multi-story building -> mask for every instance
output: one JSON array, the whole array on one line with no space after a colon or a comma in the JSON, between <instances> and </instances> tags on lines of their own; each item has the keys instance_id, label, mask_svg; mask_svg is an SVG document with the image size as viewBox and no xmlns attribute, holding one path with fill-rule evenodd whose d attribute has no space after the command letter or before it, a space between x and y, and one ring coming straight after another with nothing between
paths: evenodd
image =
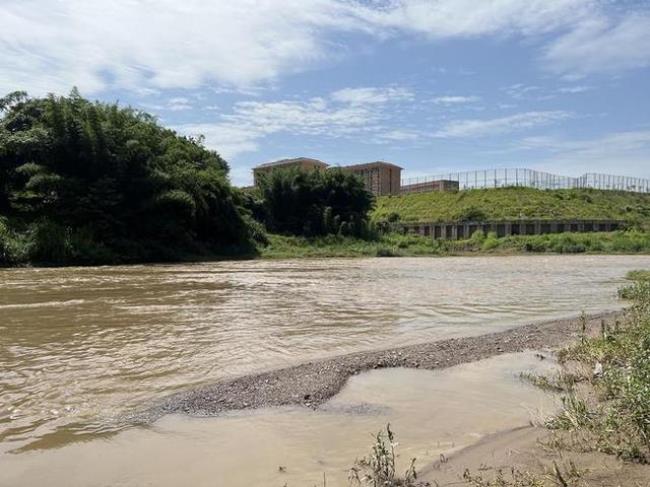
<instances>
[{"instance_id":1,"label":"multi-story building","mask_svg":"<svg viewBox=\"0 0 650 487\"><path fill-rule=\"evenodd\" d=\"M342 166L340 170L358 175L363 179L367 190L378 196L391 195L400 195L401 173L402 168L394 164L382 161L377 161L368 163L346 166Z\"/></svg>"}]
</instances>

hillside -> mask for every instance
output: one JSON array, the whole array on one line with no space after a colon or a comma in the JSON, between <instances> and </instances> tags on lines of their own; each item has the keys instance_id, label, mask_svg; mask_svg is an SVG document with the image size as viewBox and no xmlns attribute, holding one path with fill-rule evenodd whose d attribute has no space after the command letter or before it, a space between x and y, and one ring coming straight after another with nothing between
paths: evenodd
<instances>
[{"instance_id":1,"label":"hillside","mask_svg":"<svg viewBox=\"0 0 650 487\"><path fill-rule=\"evenodd\" d=\"M470 190L452 193L434 192L420 193L378 198L372 218L377 221L395 218L395 213L403 221L449 221L529 218L546 219L620 219L635 223L650 224L650 194L645 194L585 189L561 190L540 190L529 188L501 188Z\"/></svg>"}]
</instances>

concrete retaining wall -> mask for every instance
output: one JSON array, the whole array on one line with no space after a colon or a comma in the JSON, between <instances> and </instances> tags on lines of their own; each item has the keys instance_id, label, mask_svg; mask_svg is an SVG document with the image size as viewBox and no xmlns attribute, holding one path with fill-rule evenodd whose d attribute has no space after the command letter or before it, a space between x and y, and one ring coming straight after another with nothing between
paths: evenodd
<instances>
[{"instance_id":1,"label":"concrete retaining wall","mask_svg":"<svg viewBox=\"0 0 650 487\"><path fill-rule=\"evenodd\" d=\"M492 232L501 237L516 235L536 235L569 232L585 233L590 232L610 232L625 228L625 221L609 220L508 220L506 221L473 222L400 223L396 225L403 233L415 233L435 239L458 240L469 238L475 232L481 229L485 234Z\"/></svg>"}]
</instances>

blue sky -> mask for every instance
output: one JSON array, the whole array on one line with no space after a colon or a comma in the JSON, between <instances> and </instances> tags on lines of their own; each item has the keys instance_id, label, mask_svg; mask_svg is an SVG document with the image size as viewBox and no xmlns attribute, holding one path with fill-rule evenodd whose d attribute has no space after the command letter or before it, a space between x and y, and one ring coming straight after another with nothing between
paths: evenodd
<instances>
[{"instance_id":1,"label":"blue sky","mask_svg":"<svg viewBox=\"0 0 650 487\"><path fill-rule=\"evenodd\" d=\"M650 177L650 5L649 1L569 0L114 0L110 3L81 0L2 0L0 7L0 91L27 90L30 94L67 93L74 84L88 97L135 106L157 115L162 123L188 135L204 134L208 146L220 152L230 163L233 183L242 185L251 183L250 168L258 163L286 157L309 156L337 165L384 159L405 167L404 177L495 167L529 167L570 175L598 172Z\"/></svg>"}]
</instances>

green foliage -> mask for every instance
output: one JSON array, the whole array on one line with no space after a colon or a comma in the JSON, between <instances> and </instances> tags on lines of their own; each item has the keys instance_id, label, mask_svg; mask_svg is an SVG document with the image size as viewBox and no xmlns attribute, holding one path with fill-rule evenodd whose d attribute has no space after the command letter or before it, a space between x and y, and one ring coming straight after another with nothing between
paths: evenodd
<instances>
[{"instance_id":1,"label":"green foliage","mask_svg":"<svg viewBox=\"0 0 650 487\"><path fill-rule=\"evenodd\" d=\"M638 232L628 232L534 236L525 236L498 238L492 233L486 237L482 232L478 231L467 240L437 240L416 234L382 233L371 239L361 239L343 235L336 235L311 237L268 235L269 245L260 249L261 256L269 258L312 257L395 256L435 256L481 254L516 254L530 252L542 253L546 252L561 253L576 251L618 253L631 253L630 247L634 248L634 252L650 253L650 235ZM572 247L575 243L581 246Z\"/></svg>"},{"instance_id":2,"label":"green foliage","mask_svg":"<svg viewBox=\"0 0 650 487\"><path fill-rule=\"evenodd\" d=\"M366 190L362 181L354 175L346 174L339 170L319 171L303 171L296 169L278 169L262 177L259 185L263 211L259 211L267 228L271 231L284 234L310 236L318 236L334 234L367 238L373 237L374 232L368 220L368 213L372 208L374 200L372 194Z\"/></svg>"},{"instance_id":3,"label":"green foliage","mask_svg":"<svg viewBox=\"0 0 650 487\"><path fill-rule=\"evenodd\" d=\"M490 220L527 218L532 219L618 219L627 221L633 226L643 229L650 225L650 194L592 190L588 189L558 190L541 190L530 188L502 188L498 189L480 189L455 192L436 192L416 193L387 197L379 197L372 218L377 221L386 220L388 215L397 214L402 222L429 221Z\"/></svg>"},{"instance_id":4,"label":"green foliage","mask_svg":"<svg viewBox=\"0 0 650 487\"><path fill-rule=\"evenodd\" d=\"M636 270L634 271L630 271L626 276L627 279L635 281L650 281L650 271L644 270Z\"/></svg>"},{"instance_id":5,"label":"green foliage","mask_svg":"<svg viewBox=\"0 0 650 487\"><path fill-rule=\"evenodd\" d=\"M86 101L75 90L67 97L28 98L23 92L0 98L0 213L13 222L14 231L30 238L29 252L25 259L49 263L130 261L175 258L187 253L218 253L238 248L243 251L250 248L250 229L242 209L242 196L232 189L227 179L228 165L218 154L203 147L201 139L186 138L160 126L151 116L129 108Z\"/></svg>"},{"instance_id":6,"label":"green foliage","mask_svg":"<svg viewBox=\"0 0 650 487\"><path fill-rule=\"evenodd\" d=\"M599 400L595 405L573 393L564 398L562 412L549 423L554 427L585 434L585 440L590 447L631 460L650 463L650 287L648 281L639 280L626 294L634 302L629 312L628 320L622 324L617 323L614 329L604 326L599 336L583 339L577 344L562 351L559 355L562 362L572 361L584 364L588 370L601 370L589 379L595 388ZM636 272L634 276L646 276L645 272Z\"/></svg>"},{"instance_id":7,"label":"green foliage","mask_svg":"<svg viewBox=\"0 0 650 487\"><path fill-rule=\"evenodd\" d=\"M356 465L350 470L350 485L354 486L383 487L415 487L417 476L415 468L415 459L412 459L406 471L403 476L398 475L396 471L396 459L397 457L395 449L397 445L393 431L388 423L385 431L378 432L375 438L375 443L369 456L357 461Z\"/></svg>"},{"instance_id":8,"label":"green foliage","mask_svg":"<svg viewBox=\"0 0 650 487\"><path fill-rule=\"evenodd\" d=\"M599 253L645 253L650 252L650 233L637 231L620 231L608 233L573 233L551 234L528 236L511 236L499 239L499 249L539 253L543 252L564 253L582 253L586 252Z\"/></svg>"},{"instance_id":9,"label":"green foliage","mask_svg":"<svg viewBox=\"0 0 650 487\"><path fill-rule=\"evenodd\" d=\"M499 241L495 233L491 232L490 232L482 243L481 246L481 250L485 251L489 251L495 249L499 246Z\"/></svg>"},{"instance_id":10,"label":"green foliage","mask_svg":"<svg viewBox=\"0 0 650 487\"><path fill-rule=\"evenodd\" d=\"M481 208L477 206L471 206L467 206L461 207L452 220L457 221L485 221L488 217L486 212Z\"/></svg>"}]
</instances>

